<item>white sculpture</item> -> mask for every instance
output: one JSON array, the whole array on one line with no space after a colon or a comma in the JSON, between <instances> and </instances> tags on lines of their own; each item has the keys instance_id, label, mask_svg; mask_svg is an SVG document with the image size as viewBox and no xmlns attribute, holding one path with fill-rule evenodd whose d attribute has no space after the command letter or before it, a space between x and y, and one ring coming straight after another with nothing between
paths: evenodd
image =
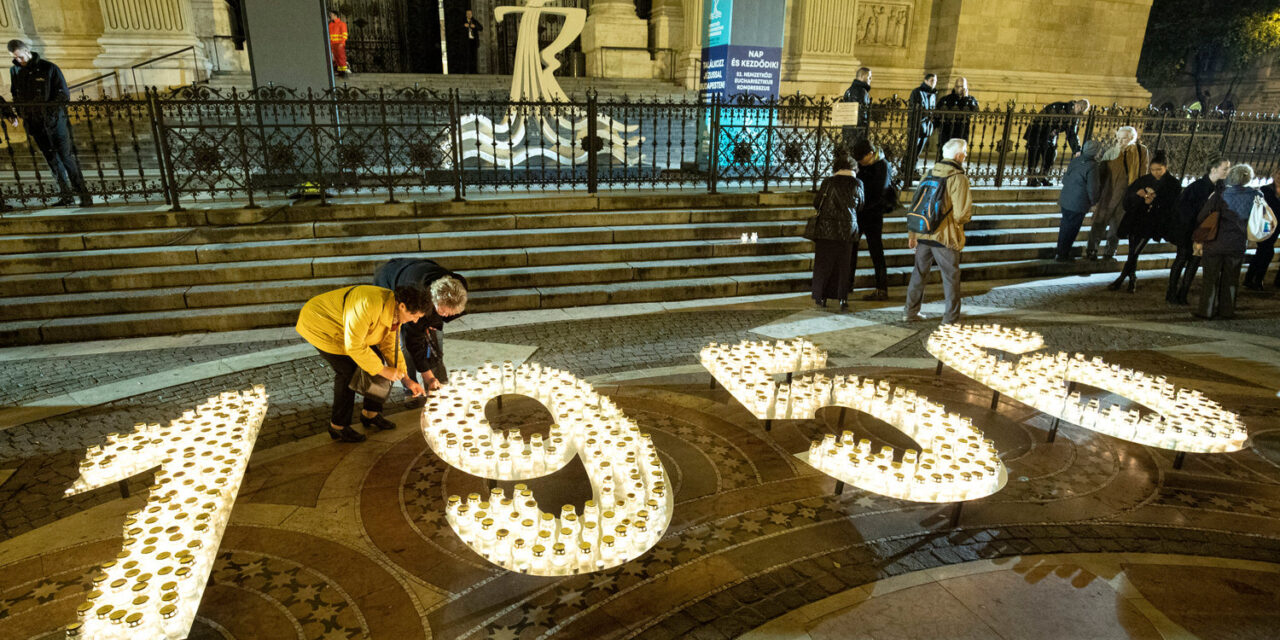
<instances>
[{"instance_id":1,"label":"white sculpture","mask_svg":"<svg viewBox=\"0 0 1280 640\"><path fill-rule=\"evenodd\" d=\"M534 157L544 157L563 165L581 165L588 161L588 153L581 143L587 134L587 116L581 109L567 105L562 108L534 105L524 106L519 103L566 103L570 100L555 78L554 72L560 65L555 56L566 48L580 35L586 20L586 10L578 8L546 6L551 0L527 0L523 7L495 7L495 19L502 20L507 14L518 14L520 18L510 97L512 104L499 123L481 114L468 114L461 116L462 159L478 158L482 162L505 168L517 166ZM640 162L642 137L635 133L638 127L623 124L606 115L597 115L598 134L611 143L603 150L624 165ZM538 49L538 22L544 13L564 16L565 21L557 38L544 49ZM536 120L542 141L527 143L526 120ZM555 116L546 116L548 110L554 110Z\"/></svg>"}]
</instances>

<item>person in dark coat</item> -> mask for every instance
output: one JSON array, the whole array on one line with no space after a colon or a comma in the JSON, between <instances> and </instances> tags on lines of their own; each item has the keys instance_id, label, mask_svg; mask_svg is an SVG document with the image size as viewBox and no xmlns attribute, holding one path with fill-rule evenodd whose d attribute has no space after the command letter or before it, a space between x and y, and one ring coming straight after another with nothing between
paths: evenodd
<instances>
[{"instance_id":1,"label":"person in dark coat","mask_svg":"<svg viewBox=\"0 0 1280 640\"><path fill-rule=\"evenodd\" d=\"M966 78L960 77L956 81L951 93L939 99L937 107L939 111L952 113L939 113L936 119L940 121L938 125L940 142L956 138L969 140L971 120L972 116L962 113L954 112L979 112L979 103L969 92ZM942 145L939 143L936 157L939 162L942 157Z\"/></svg>"},{"instance_id":2,"label":"person in dark coat","mask_svg":"<svg viewBox=\"0 0 1280 640\"><path fill-rule=\"evenodd\" d=\"M1201 261L1201 257L1194 252L1192 237L1197 217L1205 204L1216 191L1222 189L1227 172L1231 165L1228 160L1215 157L1206 164L1206 174L1189 184L1182 192L1170 228L1168 240L1176 245L1177 253L1171 267L1166 297L1166 301L1172 304L1188 305L1188 294Z\"/></svg>"},{"instance_id":3,"label":"person in dark coat","mask_svg":"<svg viewBox=\"0 0 1280 640\"><path fill-rule=\"evenodd\" d=\"M863 139L854 144L854 156L859 166L858 175L864 189L864 201L857 213L857 222L861 237L865 239L873 265L875 282L875 289L861 298L867 301L882 301L888 299L887 282L887 268L882 240L884 216L898 206L896 201L897 190L892 188L893 171L881 152L873 147L869 140ZM851 288L856 272L861 240L856 240L851 255Z\"/></svg>"},{"instance_id":4,"label":"person in dark coat","mask_svg":"<svg viewBox=\"0 0 1280 640\"><path fill-rule=\"evenodd\" d=\"M461 39L465 45L465 51L466 58L463 73L470 74L478 73L478 54L483 28L475 18L471 9L466 9L465 20L461 26L463 33Z\"/></svg>"},{"instance_id":5,"label":"person in dark coat","mask_svg":"<svg viewBox=\"0 0 1280 640\"><path fill-rule=\"evenodd\" d=\"M1202 246L1202 258L1204 270L1204 281L1200 303L1192 315L1205 319L1220 318L1229 319L1234 317L1236 296L1240 278L1240 273L1248 240L1247 226L1255 198L1263 197L1259 190L1246 186L1255 176L1250 164L1237 164L1228 170L1225 189L1207 202L1195 220L1198 226L1216 209L1219 213L1216 237Z\"/></svg>"},{"instance_id":6,"label":"person in dark coat","mask_svg":"<svg viewBox=\"0 0 1280 640\"><path fill-rule=\"evenodd\" d=\"M1050 186L1048 175L1056 158L1058 139L1062 133L1066 133L1068 144L1074 153L1080 153L1081 145L1078 139L1078 129L1080 118L1066 117L1085 113L1089 107L1089 101L1084 99L1067 102L1056 102L1046 105L1040 113L1058 117L1043 117L1033 118L1024 132L1023 139L1026 143L1028 186Z\"/></svg>"},{"instance_id":7,"label":"person in dark coat","mask_svg":"<svg viewBox=\"0 0 1280 640\"><path fill-rule=\"evenodd\" d=\"M842 102L858 104L858 122L857 127L847 126L841 127L842 145L847 153L851 153L854 142L860 137L865 137L869 120L869 110L871 105L870 86L872 71L869 67L861 67L856 72L855 79L842 96Z\"/></svg>"},{"instance_id":8,"label":"person in dark coat","mask_svg":"<svg viewBox=\"0 0 1280 640\"><path fill-rule=\"evenodd\" d=\"M81 171L65 105L70 99L68 86L59 67L31 50L26 42L16 39L8 41L8 50L14 56L10 72L12 97L28 136L40 150L57 182L62 195L54 206L69 206L75 203L72 192L79 194L79 204L83 207L92 206L92 200ZM16 127L19 119L11 114L11 124ZM24 103L48 103L37 105Z\"/></svg>"},{"instance_id":9,"label":"person in dark coat","mask_svg":"<svg viewBox=\"0 0 1280 640\"><path fill-rule=\"evenodd\" d=\"M1280 228L1268 238L1258 242L1246 273L1244 284L1246 288L1261 292L1264 288L1264 280L1275 252L1275 244L1280 233ZM1280 216L1280 166L1272 172L1272 182L1260 189L1267 204L1273 212ZM1273 281L1273 287L1280 288L1280 271Z\"/></svg>"},{"instance_id":10,"label":"person in dark coat","mask_svg":"<svg viewBox=\"0 0 1280 640\"><path fill-rule=\"evenodd\" d=\"M912 145L910 160L913 167L934 129L934 113L937 103L937 96L935 88L937 83L937 75L927 72L921 85L914 89L910 94L909 103L912 109L916 110L916 115L919 119Z\"/></svg>"},{"instance_id":11,"label":"person in dark coat","mask_svg":"<svg viewBox=\"0 0 1280 640\"><path fill-rule=\"evenodd\" d=\"M1080 155L1072 159L1063 177L1063 184L1058 203L1062 212L1055 258L1057 262L1068 262L1072 260L1072 249L1086 215L1101 198L1101 184L1098 164L1096 159L1102 145L1095 141L1086 141Z\"/></svg>"},{"instance_id":12,"label":"person in dark coat","mask_svg":"<svg viewBox=\"0 0 1280 640\"><path fill-rule=\"evenodd\" d=\"M1108 288L1113 291L1119 289L1128 277L1127 291L1133 293L1136 289L1136 270L1139 257L1149 242L1170 235L1169 227L1175 216L1174 211L1181 189L1177 179L1168 173L1166 154L1160 149L1153 153L1148 172L1137 179L1127 189L1124 201L1125 213L1119 225L1119 233L1128 238L1128 255L1120 275Z\"/></svg>"},{"instance_id":13,"label":"person in dark coat","mask_svg":"<svg viewBox=\"0 0 1280 640\"><path fill-rule=\"evenodd\" d=\"M841 312L848 310L847 298L852 279L851 256L857 235L856 212L863 203L864 195L862 183L856 176L851 161L843 154L838 154L833 163L833 175L824 179L815 197L814 204L819 220L815 230L818 235L810 239L816 243L812 284L812 297L817 307L825 307L828 298L838 298Z\"/></svg>"},{"instance_id":14,"label":"person in dark coat","mask_svg":"<svg viewBox=\"0 0 1280 640\"><path fill-rule=\"evenodd\" d=\"M430 390L448 382L448 373L443 360L441 332L445 324L460 316L465 310L467 299L467 285L465 277L449 270L430 260L411 258L398 258L385 263L376 270L373 283L377 286L394 290L399 287L411 287L429 292L432 306L419 321L404 324L401 328L402 343L406 357L407 379L417 381L419 371L423 376L423 385ZM411 404L424 403L423 399L411 400Z\"/></svg>"}]
</instances>

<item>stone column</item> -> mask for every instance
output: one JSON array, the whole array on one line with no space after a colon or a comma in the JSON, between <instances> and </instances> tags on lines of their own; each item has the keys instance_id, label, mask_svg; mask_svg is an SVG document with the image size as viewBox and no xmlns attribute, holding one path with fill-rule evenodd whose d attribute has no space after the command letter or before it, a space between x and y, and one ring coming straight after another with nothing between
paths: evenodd
<instances>
[{"instance_id":1,"label":"stone column","mask_svg":"<svg viewBox=\"0 0 1280 640\"><path fill-rule=\"evenodd\" d=\"M856 70L861 64L855 53L856 13L858 2L851 0L793 0L790 4L782 66L783 94L799 91L808 94L836 94L842 92L852 80Z\"/></svg>"},{"instance_id":2,"label":"stone column","mask_svg":"<svg viewBox=\"0 0 1280 640\"><path fill-rule=\"evenodd\" d=\"M94 62L101 69L117 69L127 77L121 79L133 85L133 73L129 71L132 66L154 57L161 56L189 46L197 47L194 55L189 52L152 64L137 72L138 85L171 86L190 83L207 76L204 69L197 71L196 66L207 66L203 46L195 36L190 0L99 0L103 25L102 36L97 40L104 50Z\"/></svg>"},{"instance_id":3,"label":"stone column","mask_svg":"<svg viewBox=\"0 0 1280 640\"><path fill-rule=\"evenodd\" d=\"M632 78L653 78L653 64L648 51L648 24L636 16L633 0L592 0L581 40L586 61L587 75L593 77Z\"/></svg>"},{"instance_id":4,"label":"stone column","mask_svg":"<svg viewBox=\"0 0 1280 640\"><path fill-rule=\"evenodd\" d=\"M0 41L7 43L10 39L21 39L32 44L33 48L39 52L42 48L42 44L29 29L33 25L27 0L0 0ZM0 80L0 87L3 87L3 96L7 99L10 93L9 88L9 73L2 73L3 80Z\"/></svg>"},{"instance_id":5,"label":"stone column","mask_svg":"<svg viewBox=\"0 0 1280 640\"><path fill-rule=\"evenodd\" d=\"M97 40L102 30L102 26L98 0L18 0L13 6L17 7L20 16L25 6L32 19L25 27L34 47L41 56L59 65L70 85L101 73L94 65L94 60L102 50Z\"/></svg>"},{"instance_id":6,"label":"stone column","mask_svg":"<svg viewBox=\"0 0 1280 640\"><path fill-rule=\"evenodd\" d=\"M700 67L703 42L703 0L683 0L683 42L677 54L675 74L675 81L687 89L697 89L700 79Z\"/></svg>"},{"instance_id":7,"label":"stone column","mask_svg":"<svg viewBox=\"0 0 1280 640\"><path fill-rule=\"evenodd\" d=\"M653 64L654 78L673 80L676 76L677 59L685 46L684 8L680 0L654 0L651 11L649 23L652 40L651 45L654 53Z\"/></svg>"}]
</instances>

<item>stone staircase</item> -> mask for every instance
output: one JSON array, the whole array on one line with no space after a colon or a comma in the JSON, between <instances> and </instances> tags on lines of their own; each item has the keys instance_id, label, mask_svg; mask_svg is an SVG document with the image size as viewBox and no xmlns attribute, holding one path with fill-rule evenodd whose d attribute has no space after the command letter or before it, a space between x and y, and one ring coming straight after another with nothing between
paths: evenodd
<instances>
[{"instance_id":1,"label":"stone staircase","mask_svg":"<svg viewBox=\"0 0 1280 640\"><path fill-rule=\"evenodd\" d=\"M23 214L0 217L0 345L13 345L292 325L301 304L320 292L369 280L377 265L393 257L420 254L466 274L473 289L469 311L515 310L723 297L807 291L811 275L812 243L798 237L811 210L811 193L676 195L602 195L387 204L292 205L255 209L123 212L101 207L81 212ZM963 256L965 281L1036 277L1119 269L1119 263L1051 262L1059 217L1054 189L974 189L978 202ZM906 284L913 258L906 246L905 218L894 214L886 223L886 244L891 286ZM1172 256L1168 246L1154 246L1141 258L1142 269L1165 267ZM856 286L872 287L871 264L862 252ZM758 244L739 243L743 232L759 234Z\"/></svg>"}]
</instances>

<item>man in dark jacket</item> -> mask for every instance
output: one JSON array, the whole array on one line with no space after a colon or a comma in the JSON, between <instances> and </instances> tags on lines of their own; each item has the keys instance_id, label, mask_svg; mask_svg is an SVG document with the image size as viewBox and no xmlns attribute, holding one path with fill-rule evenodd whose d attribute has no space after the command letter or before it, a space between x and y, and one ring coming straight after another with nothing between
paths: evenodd
<instances>
[{"instance_id":1,"label":"man in dark jacket","mask_svg":"<svg viewBox=\"0 0 1280 640\"><path fill-rule=\"evenodd\" d=\"M869 140L863 139L853 145L854 158L859 165L858 174L864 188L864 200L857 212L858 226L869 250L874 270L875 290L861 299L871 301L888 300L887 283L887 269L882 238L884 216L896 207L895 198L897 191L891 188L893 174L891 169L881 153L873 147ZM854 244L852 255L852 273L856 275L858 256L861 240ZM854 280L851 275L851 287Z\"/></svg>"},{"instance_id":2,"label":"man in dark jacket","mask_svg":"<svg viewBox=\"0 0 1280 640\"><path fill-rule=\"evenodd\" d=\"M406 353L407 375L406 380L417 380L417 372L423 372L423 386L433 390L448 381L448 373L443 360L440 333L446 323L458 317L464 312L467 299L466 278L428 259L396 258L378 268L372 284L392 290L407 286L429 291L433 308L419 320L401 327L401 342ZM422 402L425 398L410 399L411 404Z\"/></svg>"},{"instance_id":3,"label":"man in dark jacket","mask_svg":"<svg viewBox=\"0 0 1280 640\"><path fill-rule=\"evenodd\" d=\"M1100 150L1100 144L1094 141L1086 141L1080 155L1072 159L1063 178L1063 184L1058 203L1062 211L1062 215L1055 258L1059 262L1070 262L1073 258L1071 251L1087 212L1098 202L1101 192L1096 156Z\"/></svg>"},{"instance_id":4,"label":"man in dark jacket","mask_svg":"<svg viewBox=\"0 0 1280 640\"><path fill-rule=\"evenodd\" d=\"M872 72L869 67L862 67L857 70L855 78L851 85L843 94L842 101L846 103L858 103L858 127L846 126L842 127L842 143L845 149L852 153L852 148L856 139L860 137L866 137L866 132L869 121L869 109L871 104L870 87ZM858 133L858 129L862 131L861 136Z\"/></svg>"},{"instance_id":5,"label":"man in dark jacket","mask_svg":"<svg viewBox=\"0 0 1280 640\"><path fill-rule=\"evenodd\" d=\"M71 192L78 192L81 206L92 206L92 201L79 165L65 105L71 99L67 84L59 66L41 58L24 41L15 39L8 42L8 50L14 56L10 72L12 96L28 136L40 150L58 183L61 195L55 206L69 206L75 203ZM18 123L17 117L11 117L11 124L16 127Z\"/></svg>"},{"instance_id":6,"label":"man in dark jacket","mask_svg":"<svg viewBox=\"0 0 1280 640\"><path fill-rule=\"evenodd\" d=\"M937 96L935 88L937 83L937 76L932 73L927 73L921 85L913 90L910 95L909 103L914 112L914 117L918 118L918 124L916 128L916 135L912 143L910 160L914 168L920 152L926 144L934 129L934 113L937 103ZM918 179L918 174L911 179Z\"/></svg>"},{"instance_id":7,"label":"man in dark jacket","mask_svg":"<svg viewBox=\"0 0 1280 640\"><path fill-rule=\"evenodd\" d=\"M1259 291L1264 290L1264 280L1275 251L1275 246L1280 230L1277 230L1268 238L1258 242L1253 256L1250 261L1244 282L1245 287L1252 290ZM1260 189L1267 204L1276 215L1280 216L1280 166L1272 170L1272 182ZM1273 287L1280 288L1280 271L1273 282Z\"/></svg>"},{"instance_id":8,"label":"man in dark jacket","mask_svg":"<svg viewBox=\"0 0 1280 640\"><path fill-rule=\"evenodd\" d=\"M969 140L971 116L954 112L977 112L980 108L977 100L970 95L966 78L961 77L956 79L952 92L938 100L937 110L951 113L941 113L937 115L940 142L956 138ZM941 160L942 145L938 144L937 160Z\"/></svg>"},{"instance_id":9,"label":"man in dark jacket","mask_svg":"<svg viewBox=\"0 0 1280 640\"><path fill-rule=\"evenodd\" d=\"M1046 105L1041 113L1050 117L1033 118L1024 133L1023 138L1026 143L1028 186L1050 186L1048 175L1056 158L1058 139L1061 133L1066 133L1068 143L1073 153L1080 153L1081 147L1078 136L1079 118L1069 116L1084 114L1089 109L1089 101L1084 99L1067 102L1056 102Z\"/></svg>"},{"instance_id":10,"label":"man in dark jacket","mask_svg":"<svg viewBox=\"0 0 1280 640\"><path fill-rule=\"evenodd\" d=\"M1217 191L1223 188L1223 181L1231 165L1227 159L1213 158L1207 164L1205 174L1186 187L1180 196L1170 228L1171 240L1178 249L1171 267L1166 297L1166 301L1172 304L1188 305L1187 296L1201 261L1200 256L1195 255L1192 239L1197 217L1210 197Z\"/></svg>"}]
</instances>

